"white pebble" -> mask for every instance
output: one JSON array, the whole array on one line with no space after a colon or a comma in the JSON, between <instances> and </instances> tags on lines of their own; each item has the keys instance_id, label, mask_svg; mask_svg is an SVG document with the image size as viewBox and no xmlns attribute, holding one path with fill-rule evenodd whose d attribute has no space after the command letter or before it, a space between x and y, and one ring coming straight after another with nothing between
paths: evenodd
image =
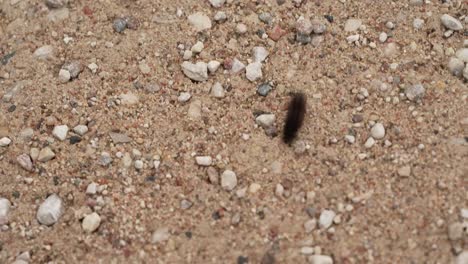
<instances>
[{"instance_id":1,"label":"white pebble","mask_svg":"<svg viewBox=\"0 0 468 264\"><path fill-rule=\"evenodd\" d=\"M7 224L9 221L9 213L11 206L11 204L9 200L5 198L0 198L0 226Z\"/></svg>"},{"instance_id":2,"label":"white pebble","mask_svg":"<svg viewBox=\"0 0 468 264\"><path fill-rule=\"evenodd\" d=\"M183 92L179 95L178 100L179 102L184 103L188 101L189 99L190 101L191 95L192 94L185 92Z\"/></svg>"},{"instance_id":3,"label":"white pebble","mask_svg":"<svg viewBox=\"0 0 468 264\"><path fill-rule=\"evenodd\" d=\"M58 195L54 194L51 194L39 207L36 217L40 224L46 225L49 226L55 224L59 219L62 215L64 210L63 205L63 203L61 199Z\"/></svg>"},{"instance_id":4,"label":"white pebble","mask_svg":"<svg viewBox=\"0 0 468 264\"><path fill-rule=\"evenodd\" d=\"M310 256L308 260L309 262L309 264L333 264L333 260L330 256L322 255L312 255L314 256Z\"/></svg>"},{"instance_id":5,"label":"white pebble","mask_svg":"<svg viewBox=\"0 0 468 264\"><path fill-rule=\"evenodd\" d=\"M213 85L213 86L211 90L211 95L215 97L216 98L224 98L225 96L225 91L221 83L217 82Z\"/></svg>"},{"instance_id":6,"label":"white pebble","mask_svg":"<svg viewBox=\"0 0 468 264\"><path fill-rule=\"evenodd\" d=\"M253 62L255 63L250 63L246 68L246 75L247 79L253 82L263 77L262 70L262 64L259 62Z\"/></svg>"},{"instance_id":7,"label":"white pebble","mask_svg":"<svg viewBox=\"0 0 468 264\"><path fill-rule=\"evenodd\" d=\"M212 60L214 61L210 61L207 65L207 67L209 71L211 74L215 73L220 66L221 64L220 62L216 61Z\"/></svg>"},{"instance_id":8,"label":"white pebble","mask_svg":"<svg viewBox=\"0 0 468 264\"><path fill-rule=\"evenodd\" d=\"M222 173L221 178L221 184L222 188L228 191L230 191L234 189L236 187L237 183L237 177L235 173L233 171L229 170L226 170Z\"/></svg>"},{"instance_id":9,"label":"white pebble","mask_svg":"<svg viewBox=\"0 0 468 264\"><path fill-rule=\"evenodd\" d=\"M273 114L262 114L256 118L256 123L262 127L264 128L268 128L272 126L274 123L276 119L275 115Z\"/></svg>"},{"instance_id":10,"label":"white pebble","mask_svg":"<svg viewBox=\"0 0 468 264\"><path fill-rule=\"evenodd\" d=\"M144 165L143 161L141 160L136 160L134 163L134 165L135 169L139 170L143 169Z\"/></svg>"},{"instance_id":11,"label":"white pebble","mask_svg":"<svg viewBox=\"0 0 468 264\"><path fill-rule=\"evenodd\" d=\"M58 125L60 126L55 126L52 132L53 135L58 139L62 141L64 141L65 140L69 129L67 125Z\"/></svg>"},{"instance_id":12,"label":"white pebble","mask_svg":"<svg viewBox=\"0 0 468 264\"><path fill-rule=\"evenodd\" d=\"M367 148L371 148L375 143L375 141L373 137L369 137L366 141L364 145L366 149Z\"/></svg>"},{"instance_id":13,"label":"white pebble","mask_svg":"<svg viewBox=\"0 0 468 264\"><path fill-rule=\"evenodd\" d=\"M384 138L385 134L385 129L382 123L377 123L372 127L371 132L371 136L375 139L380 139Z\"/></svg>"},{"instance_id":14,"label":"white pebble","mask_svg":"<svg viewBox=\"0 0 468 264\"><path fill-rule=\"evenodd\" d=\"M60 69L58 78L61 83L65 83L69 81L70 81L71 77L71 75L69 71L64 69Z\"/></svg>"},{"instance_id":15,"label":"white pebble","mask_svg":"<svg viewBox=\"0 0 468 264\"><path fill-rule=\"evenodd\" d=\"M0 147L4 147L8 146L11 142L11 138L10 140L8 137L4 137L0 139Z\"/></svg>"},{"instance_id":16,"label":"white pebble","mask_svg":"<svg viewBox=\"0 0 468 264\"><path fill-rule=\"evenodd\" d=\"M197 156L196 158L195 156L196 163L201 166L211 166L212 162L212 157L208 156Z\"/></svg>"},{"instance_id":17,"label":"white pebble","mask_svg":"<svg viewBox=\"0 0 468 264\"><path fill-rule=\"evenodd\" d=\"M267 50L263 47L259 46L255 47L252 50L254 62L263 62L267 58L269 54Z\"/></svg>"},{"instance_id":18,"label":"white pebble","mask_svg":"<svg viewBox=\"0 0 468 264\"><path fill-rule=\"evenodd\" d=\"M463 28L463 26L461 22L457 19L447 14L443 14L445 15L442 15L440 19L441 19L442 24L448 29L456 31L464 29Z\"/></svg>"},{"instance_id":19,"label":"white pebble","mask_svg":"<svg viewBox=\"0 0 468 264\"><path fill-rule=\"evenodd\" d=\"M352 135L345 135L344 139L346 139L344 140L351 144L354 144L355 142L355 137Z\"/></svg>"},{"instance_id":20,"label":"white pebble","mask_svg":"<svg viewBox=\"0 0 468 264\"><path fill-rule=\"evenodd\" d=\"M85 125L78 125L73 128L73 130L74 132L79 135L82 136L88 132L88 127Z\"/></svg>"},{"instance_id":21,"label":"white pebble","mask_svg":"<svg viewBox=\"0 0 468 264\"><path fill-rule=\"evenodd\" d=\"M188 22L193 26L195 30L199 32L204 30L209 29L212 27L211 21L209 17L203 13L199 12L193 14L188 16Z\"/></svg>"},{"instance_id":22,"label":"white pebble","mask_svg":"<svg viewBox=\"0 0 468 264\"><path fill-rule=\"evenodd\" d=\"M191 51L194 53L200 53L204 48L204 44L200 41L199 41L194 45L192 46Z\"/></svg>"},{"instance_id":23,"label":"white pebble","mask_svg":"<svg viewBox=\"0 0 468 264\"><path fill-rule=\"evenodd\" d=\"M328 228L332 225L333 221L334 217L335 219L336 214L334 211L330 210L323 210L319 218L319 225L320 227L326 229Z\"/></svg>"},{"instance_id":24,"label":"white pebble","mask_svg":"<svg viewBox=\"0 0 468 264\"><path fill-rule=\"evenodd\" d=\"M382 44L383 43L387 40L388 36L385 32L382 32L379 36L379 40Z\"/></svg>"},{"instance_id":25,"label":"white pebble","mask_svg":"<svg viewBox=\"0 0 468 264\"><path fill-rule=\"evenodd\" d=\"M239 34L243 34L247 32L247 26L244 24L242 23L238 23L240 24L237 24L236 28L236 32Z\"/></svg>"},{"instance_id":26,"label":"white pebble","mask_svg":"<svg viewBox=\"0 0 468 264\"><path fill-rule=\"evenodd\" d=\"M206 81L208 78L207 68L207 64L203 62L197 62L196 64L186 61L184 61L181 65L183 73L189 78L195 81L200 81L198 82Z\"/></svg>"},{"instance_id":27,"label":"white pebble","mask_svg":"<svg viewBox=\"0 0 468 264\"><path fill-rule=\"evenodd\" d=\"M99 225L100 227L101 220L100 216L95 212L93 212L92 214L86 215L82 222L82 226L83 230L87 233L91 233L98 229Z\"/></svg>"},{"instance_id":28,"label":"white pebble","mask_svg":"<svg viewBox=\"0 0 468 264\"><path fill-rule=\"evenodd\" d=\"M151 239L151 243L155 244L163 242L169 239L170 237L169 228L165 227L164 227L157 229L152 235Z\"/></svg>"}]
</instances>

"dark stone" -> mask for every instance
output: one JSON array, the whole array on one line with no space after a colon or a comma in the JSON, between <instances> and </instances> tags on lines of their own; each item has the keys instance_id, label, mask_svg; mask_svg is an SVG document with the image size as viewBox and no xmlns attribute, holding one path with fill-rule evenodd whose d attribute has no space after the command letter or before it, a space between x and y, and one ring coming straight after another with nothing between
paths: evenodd
<instances>
[{"instance_id":1,"label":"dark stone","mask_svg":"<svg viewBox=\"0 0 468 264\"><path fill-rule=\"evenodd\" d=\"M305 208L305 210L309 217L314 218L316 215L317 211L314 207L310 206L309 206Z\"/></svg>"},{"instance_id":2,"label":"dark stone","mask_svg":"<svg viewBox=\"0 0 468 264\"><path fill-rule=\"evenodd\" d=\"M296 36L296 41L300 43L305 45L306 44L310 43L312 40L311 36L309 35L308 35L297 33Z\"/></svg>"},{"instance_id":3,"label":"dark stone","mask_svg":"<svg viewBox=\"0 0 468 264\"><path fill-rule=\"evenodd\" d=\"M261 260L261 264L274 264L275 262L275 257L273 252L269 251L267 251L264 255Z\"/></svg>"},{"instance_id":4,"label":"dark stone","mask_svg":"<svg viewBox=\"0 0 468 264\"><path fill-rule=\"evenodd\" d=\"M3 56L0 60L0 61L2 65L6 65L16 53L16 51L14 51L10 53Z\"/></svg>"},{"instance_id":5,"label":"dark stone","mask_svg":"<svg viewBox=\"0 0 468 264\"><path fill-rule=\"evenodd\" d=\"M78 136L71 136L69 139L70 144L76 144L80 142L81 142L82 138Z\"/></svg>"},{"instance_id":6,"label":"dark stone","mask_svg":"<svg viewBox=\"0 0 468 264\"><path fill-rule=\"evenodd\" d=\"M331 15L325 15L324 18L325 16L325 20L326 18L328 22L333 23L334 21L334 17Z\"/></svg>"},{"instance_id":7,"label":"dark stone","mask_svg":"<svg viewBox=\"0 0 468 264\"><path fill-rule=\"evenodd\" d=\"M8 112L14 112L16 109L16 105L12 105L8 108Z\"/></svg>"},{"instance_id":8,"label":"dark stone","mask_svg":"<svg viewBox=\"0 0 468 264\"><path fill-rule=\"evenodd\" d=\"M192 237L192 232L191 231L187 231L186 230L185 235L188 239L191 239Z\"/></svg>"},{"instance_id":9,"label":"dark stone","mask_svg":"<svg viewBox=\"0 0 468 264\"><path fill-rule=\"evenodd\" d=\"M249 261L248 257L240 256L237 258L237 264L245 264L249 263Z\"/></svg>"},{"instance_id":10,"label":"dark stone","mask_svg":"<svg viewBox=\"0 0 468 264\"><path fill-rule=\"evenodd\" d=\"M353 115L352 119L353 123L359 123L363 121L363 116L358 114L354 114L356 115Z\"/></svg>"}]
</instances>

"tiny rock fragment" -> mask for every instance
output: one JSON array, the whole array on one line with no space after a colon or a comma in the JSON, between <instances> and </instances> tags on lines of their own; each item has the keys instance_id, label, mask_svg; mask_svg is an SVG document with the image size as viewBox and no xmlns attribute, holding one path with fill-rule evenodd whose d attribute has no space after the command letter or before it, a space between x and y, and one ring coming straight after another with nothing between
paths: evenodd
<instances>
[{"instance_id":1,"label":"tiny rock fragment","mask_svg":"<svg viewBox=\"0 0 468 264\"><path fill-rule=\"evenodd\" d=\"M46 147L42 149L41 149L40 153L39 151L38 161L42 162L46 162L54 158L55 157L55 153L49 148L51 147Z\"/></svg>"},{"instance_id":2,"label":"tiny rock fragment","mask_svg":"<svg viewBox=\"0 0 468 264\"><path fill-rule=\"evenodd\" d=\"M116 144L123 143L128 143L132 141L132 138L122 133L110 132L109 131L109 135L114 143Z\"/></svg>"},{"instance_id":3,"label":"tiny rock fragment","mask_svg":"<svg viewBox=\"0 0 468 264\"><path fill-rule=\"evenodd\" d=\"M187 61L184 61L181 65L182 70L185 75L192 80L202 82L207 80L208 78L208 66L206 63L202 62L198 62L195 64L192 63Z\"/></svg>"},{"instance_id":4,"label":"tiny rock fragment","mask_svg":"<svg viewBox=\"0 0 468 264\"><path fill-rule=\"evenodd\" d=\"M169 228L165 227L164 227L157 229L152 235L151 239L151 243L156 244L161 243L169 239L170 237Z\"/></svg>"},{"instance_id":5,"label":"tiny rock fragment","mask_svg":"<svg viewBox=\"0 0 468 264\"><path fill-rule=\"evenodd\" d=\"M17 161L20 166L27 171L31 171L30 172L34 170L33 168L33 164L30 156L26 154L22 154L17 157Z\"/></svg>"},{"instance_id":6,"label":"tiny rock fragment","mask_svg":"<svg viewBox=\"0 0 468 264\"><path fill-rule=\"evenodd\" d=\"M194 159L196 159L196 163L201 166L211 166L212 162L212 158L209 156L199 156Z\"/></svg>"},{"instance_id":7,"label":"tiny rock fragment","mask_svg":"<svg viewBox=\"0 0 468 264\"><path fill-rule=\"evenodd\" d=\"M227 170L223 172L221 176L221 184L222 188L228 191L234 190L233 189L236 187L237 183L237 177L235 173L234 172L230 170Z\"/></svg>"},{"instance_id":8,"label":"tiny rock fragment","mask_svg":"<svg viewBox=\"0 0 468 264\"><path fill-rule=\"evenodd\" d=\"M9 222L9 213L11 206L11 204L9 200L5 198L0 198L0 226L5 225Z\"/></svg>"}]
</instances>

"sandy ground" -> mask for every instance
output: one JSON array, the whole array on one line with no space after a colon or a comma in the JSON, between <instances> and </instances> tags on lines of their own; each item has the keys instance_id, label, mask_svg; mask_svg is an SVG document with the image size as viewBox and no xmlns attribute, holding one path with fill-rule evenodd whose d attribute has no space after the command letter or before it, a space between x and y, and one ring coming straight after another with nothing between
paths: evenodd
<instances>
[{"instance_id":1,"label":"sandy ground","mask_svg":"<svg viewBox=\"0 0 468 264\"><path fill-rule=\"evenodd\" d=\"M0 136L11 140L8 146L0 147L0 196L9 200L11 208L0 232L0 263L37 263L330 263L314 261L310 254L328 256L336 263L449 263L468 250L467 220L468 198L468 130L467 85L462 76L453 76L447 68L449 58L462 48L467 37L467 1L434 1L421 5L410 5L409 1L367 0L296 1L256 0L229 1L219 8L212 7L208 1L183 0L95 1L71 1L57 10L38 0L0 0L0 97ZM256 124L258 113L273 113L276 118L274 126L281 133L289 97L292 91L303 91L308 97L306 120L293 147L286 145ZM203 52L192 55L191 62L217 60L223 65L204 82L192 82L182 71L183 53L198 41L204 42ZM254 46L264 46L270 54L262 66L263 78L254 82L247 80L245 73L233 74L223 68L233 57L248 65ZM319 43L302 45L295 40L296 22L301 15L319 20L328 27ZM55 224L48 226L39 223L36 217L39 205L53 192L62 199L63 213ZM78 77L64 83L58 78L61 67L71 61L79 61L83 68ZM211 18L212 27L197 33L186 17L200 11ZM446 37L440 18L443 13L460 19L465 28ZM376 121L385 127L385 136L368 149L364 146ZM226 170L234 171L238 181L232 192L224 189L218 176ZM84 232L83 217L96 212L101 220L94 232ZM419 100L408 100L405 95L406 88L421 83L426 90ZM134 24L120 34L113 29L114 18L132 17ZM45 162L38 161L34 153L47 147L55 153L55 158ZM51 133L56 125L67 125L70 131L62 142ZM32 172L18 165L17 157L22 154L30 155L33 160ZM354 32L345 32L345 22L351 18L361 19L363 26ZM216 81L226 88L225 98L215 98L209 92ZM271 81L274 89L265 97L256 94L257 85ZM325 209L335 212L331 226L320 226ZM116 144L109 132L129 135L130 142ZM210 166L197 165L195 156L210 156L213 160ZM37 49L50 44L52 51L40 58L34 54ZM89 131L81 137L72 130L78 125L86 125ZM213 21L218 10L227 13L226 22ZM272 16L269 24L259 20L258 15L267 12ZM285 32L281 38L273 40L275 25ZM110 164L102 166L103 151L113 159ZM185 91L192 96L186 103L177 98ZM358 43L347 42L347 36L360 34ZM85 193L92 182L98 185L96 193ZM413 24L417 17L425 22L417 30ZM240 22L246 26L247 32L235 31ZM378 38L383 31L389 36L383 44ZM4 98L15 87L19 87L11 98ZM99 67L94 73L87 66L93 63ZM200 115L188 115L190 106ZM161 239L154 238L155 231L163 234Z\"/></svg>"}]
</instances>

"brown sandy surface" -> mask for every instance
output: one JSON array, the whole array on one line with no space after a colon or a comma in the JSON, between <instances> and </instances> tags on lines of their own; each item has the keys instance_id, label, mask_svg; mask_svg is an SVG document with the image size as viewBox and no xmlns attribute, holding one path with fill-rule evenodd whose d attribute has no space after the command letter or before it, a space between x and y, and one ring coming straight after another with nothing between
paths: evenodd
<instances>
[{"instance_id":1,"label":"brown sandy surface","mask_svg":"<svg viewBox=\"0 0 468 264\"><path fill-rule=\"evenodd\" d=\"M403 263L468 263L468 130L467 85L462 72L468 59L468 14L466 1L415 1L329 0L228 0L217 9L207 1L185 0L56 1L22 0L0 0L0 140L0 196L8 212L0 216L0 263L172 263L323 263ZM306 121L292 147L281 142L281 134L290 92L301 91L308 96ZM253 47L264 47L270 55L262 64L262 76L253 82L247 79L245 70L233 75L231 67L235 58L245 65L251 64ZM190 80L181 69L184 53L188 62L221 62L219 69L200 82ZM61 200L54 209L58 218L48 225L38 221L38 208L51 193ZM188 17L200 11L212 21L208 28L198 32ZM312 20L315 32L297 37L299 16ZM441 22L441 15L449 14L463 27L450 32ZM66 82L63 67L73 61L79 75ZM255 119L263 114L275 114L274 124L265 124ZM273 89L265 96L258 95L256 87L268 82ZM345 31L348 19L360 19L361 27ZM54 126L68 126L64 141L54 132ZM112 28L118 18L128 26L121 34ZM225 96L214 97L212 88L219 81ZM370 131L381 123L386 133L382 137ZM204 44L201 53L187 51L199 41ZM209 156L207 166L196 164L198 156ZM448 67L449 59L458 57L459 69ZM226 21L215 21L218 12L225 12ZM87 126L88 132L80 133L77 125ZM237 182L229 181L234 171ZM17 161L22 154L23 166ZM47 149L56 155L48 157Z\"/></svg>"}]
</instances>

